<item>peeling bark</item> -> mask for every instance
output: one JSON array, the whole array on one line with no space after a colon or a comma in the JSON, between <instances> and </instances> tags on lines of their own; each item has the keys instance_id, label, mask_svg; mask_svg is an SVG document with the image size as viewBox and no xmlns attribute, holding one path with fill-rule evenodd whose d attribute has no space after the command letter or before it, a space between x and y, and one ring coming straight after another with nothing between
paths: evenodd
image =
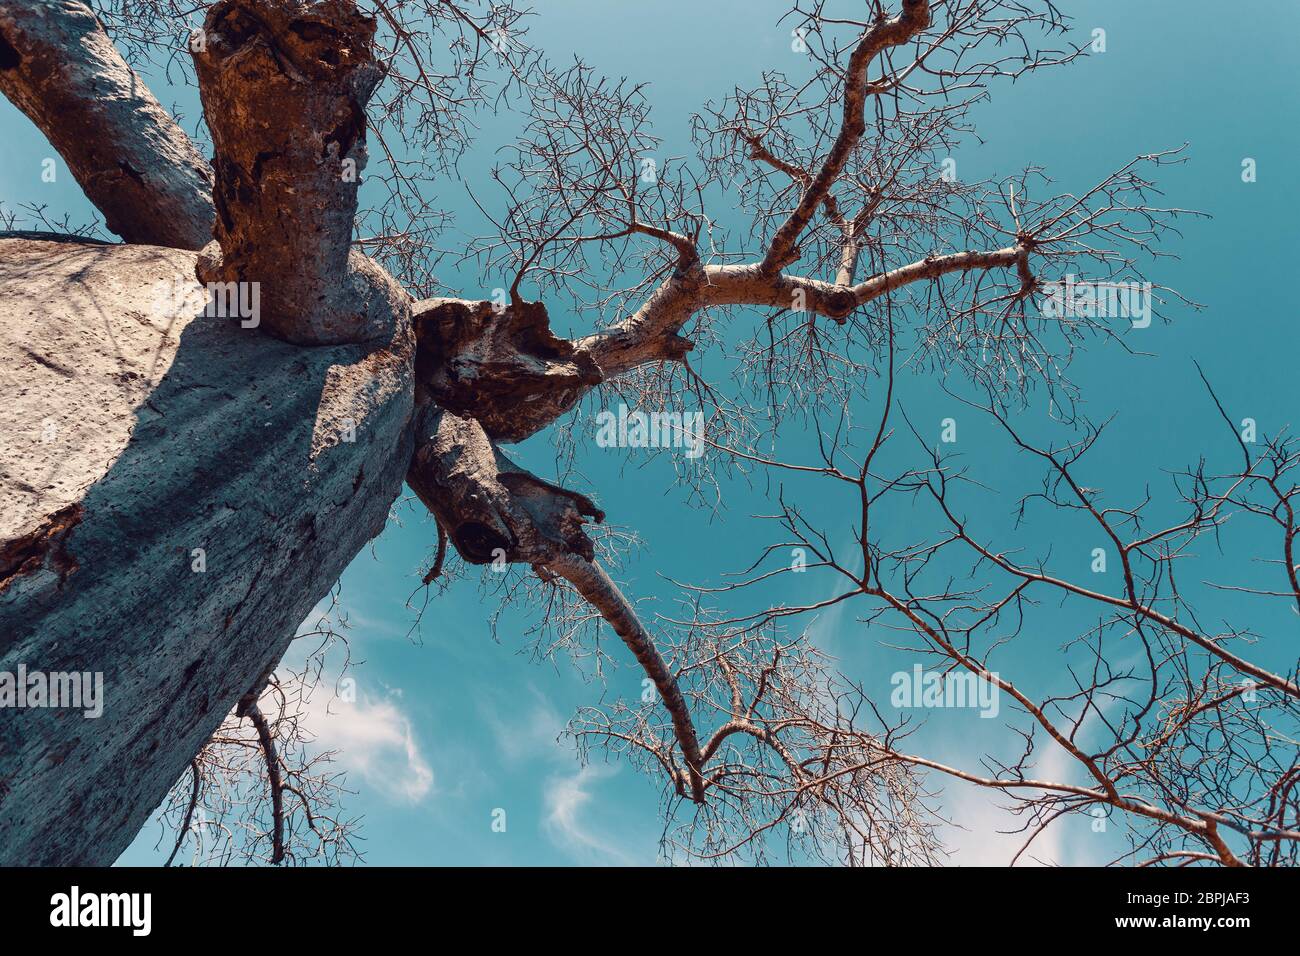
<instances>
[{"instance_id":1,"label":"peeling bark","mask_svg":"<svg viewBox=\"0 0 1300 956\"><path fill-rule=\"evenodd\" d=\"M210 241L213 218L211 172L189 139L124 61L90 9L76 0L0 0L0 90L34 122L61 156L91 202L103 213L108 228L128 242L197 250Z\"/></svg>"},{"instance_id":2,"label":"peeling bark","mask_svg":"<svg viewBox=\"0 0 1300 956\"><path fill-rule=\"evenodd\" d=\"M0 594L14 581L39 569L47 569L61 580L77 569L76 560L68 553L66 543L67 536L81 520L85 509L75 503L59 510L40 523L36 529L0 544Z\"/></svg>"}]
</instances>

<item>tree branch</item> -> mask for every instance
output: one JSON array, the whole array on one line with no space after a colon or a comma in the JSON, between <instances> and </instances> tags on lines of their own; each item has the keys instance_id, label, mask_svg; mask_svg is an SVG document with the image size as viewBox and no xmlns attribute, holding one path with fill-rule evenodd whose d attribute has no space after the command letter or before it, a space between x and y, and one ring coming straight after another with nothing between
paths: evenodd
<instances>
[{"instance_id":1,"label":"tree branch","mask_svg":"<svg viewBox=\"0 0 1300 956\"><path fill-rule=\"evenodd\" d=\"M172 850L163 866L170 867L189 833L194 812L197 806L201 787L201 775L197 757L190 762L191 790L183 821L177 832L177 836Z\"/></svg>"},{"instance_id":2,"label":"tree branch","mask_svg":"<svg viewBox=\"0 0 1300 956\"><path fill-rule=\"evenodd\" d=\"M635 609L600 565L594 561L572 554L562 554L546 562L546 569L570 582L616 632L653 683L671 719L675 735L687 766L687 776L692 800L703 804L705 797L705 784L702 773L705 757L700 748L698 737L688 706L675 677L660 653L653 638L641 623Z\"/></svg>"},{"instance_id":3,"label":"tree branch","mask_svg":"<svg viewBox=\"0 0 1300 956\"><path fill-rule=\"evenodd\" d=\"M803 310L842 322L853 310L902 286L961 272L1013 268L1022 270L1022 281L1028 276L1029 246L1018 245L989 251L966 251L930 257L875 275L855 285L841 285L784 273L768 274L762 264L704 266L686 275L675 275L665 281L633 315L611 329L578 340L575 346L590 353L606 378L652 361L679 360L690 350L691 343L677 334L694 313L704 307L743 305Z\"/></svg>"},{"instance_id":4,"label":"tree branch","mask_svg":"<svg viewBox=\"0 0 1300 956\"><path fill-rule=\"evenodd\" d=\"M270 334L299 344L333 344L382 338L408 298L377 265L351 250L359 177L365 165L365 106L382 74L373 57L374 19L360 14L352 0L223 0L212 7L205 21L206 44L194 57L200 90L215 149L217 223L214 232L221 249L207 248L197 270L202 281L258 283L263 321Z\"/></svg>"},{"instance_id":5,"label":"tree branch","mask_svg":"<svg viewBox=\"0 0 1300 956\"><path fill-rule=\"evenodd\" d=\"M798 204L774 235L760 267L764 274L775 273L800 256L795 243L843 170L853 150L866 131L865 108L870 89L866 73L877 55L887 48L904 44L930 25L929 0L903 0L902 12L894 18L879 21L864 32L847 65L841 129L821 166L808 183Z\"/></svg>"},{"instance_id":6,"label":"tree branch","mask_svg":"<svg viewBox=\"0 0 1300 956\"><path fill-rule=\"evenodd\" d=\"M461 557L472 563L513 562L544 564L559 554L575 553L591 560L595 548L582 529L585 518L603 521L604 514L585 496L553 485L516 466L501 453L478 421L430 406L417 413L416 450L406 479L421 501L432 511Z\"/></svg>"},{"instance_id":7,"label":"tree branch","mask_svg":"<svg viewBox=\"0 0 1300 956\"><path fill-rule=\"evenodd\" d=\"M503 308L491 302L444 298L424 300L413 305L413 322L418 344L415 378L423 393L443 408L476 419L495 441L519 442L557 419L603 378L600 369L586 351L552 333L546 307L541 303L516 301Z\"/></svg>"},{"instance_id":8,"label":"tree branch","mask_svg":"<svg viewBox=\"0 0 1300 956\"><path fill-rule=\"evenodd\" d=\"M272 840L273 848L270 863L277 866L285 857L283 796L284 788L277 751L271 729L258 705L255 693L242 700L238 710L240 716L247 716L255 726L266 767L268 784L272 805Z\"/></svg>"},{"instance_id":9,"label":"tree branch","mask_svg":"<svg viewBox=\"0 0 1300 956\"><path fill-rule=\"evenodd\" d=\"M197 250L209 242L214 218L210 169L189 139L125 62L90 9L76 0L0 0L0 90L35 123L61 156L93 205L103 214L108 228L128 242Z\"/></svg>"}]
</instances>

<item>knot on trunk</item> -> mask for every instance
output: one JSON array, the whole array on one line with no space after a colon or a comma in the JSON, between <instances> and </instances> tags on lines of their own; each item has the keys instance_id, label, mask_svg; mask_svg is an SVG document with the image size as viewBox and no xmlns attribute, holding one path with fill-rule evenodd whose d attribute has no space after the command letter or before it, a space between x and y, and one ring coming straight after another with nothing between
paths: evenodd
<instances>
[{"instance_id":1,"label":"knot on trunk","mask_svg":"<svg viewBox=\"0 0 1300 956\"><path fill-rule=\"evenodd\" d=\"M851 289L841 287L837 287L824 295L824 311L828 317L837 320L842 320L853 312L859 304L855 295Z\"/></svg>"},{"instance_id":2,"label":"knot on trunk","mask_svg":"<svg viewBox=\"0 0 1300 956\"><path fill-rule=\"evenodd\" d=\"M376 29L375 19L361 13L352 0L222 0L214 5L206 18L201 54L209 63L257 50L253 57L268 55L274 62L268 65L290 78L335 82L359 79L372 85L360 97L367 98L377 76L371 46Z\"/></svg>"}]
</instances>

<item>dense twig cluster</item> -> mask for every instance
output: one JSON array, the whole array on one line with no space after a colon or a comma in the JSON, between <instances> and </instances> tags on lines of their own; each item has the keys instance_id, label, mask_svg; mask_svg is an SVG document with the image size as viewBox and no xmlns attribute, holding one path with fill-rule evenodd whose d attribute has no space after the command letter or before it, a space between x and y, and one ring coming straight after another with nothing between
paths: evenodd
<instances>
[{"instance_id":1,"label":"dense twig cluster","mask_svg":"<svg viewBox=\"0 0 1300 956\"><path fill-rule=\"evenodd\" d=\"M1212 625L1196 612L1197 594L1227 588L1300 606L1294 556L1297 449L1290 436L1265 437L1252 448L1227 421L1242 455L1241 467L1215 472L1203 461L1174 479L1186 513L1165 523L1148 519L1150 497L1132 506L1108 504L1086 482L1084 457L1102 437L1104 428L1077 422L1078 436L1063 444L1032 443L1012 422L1015 413L994 395L970 408L998 423L1011 445L1043 466L1043 485L1021 497L1017 514L1027 524L1041 508L1054 523L1071 511L1083 518L1118 563L1119 589L1079 581L1054 569L1060 559L994 543L983 530L981 495L988 492L971 470L913 431L924 455L921 465L886 466L898 411L887 389L869 442L855 452L850 435L837 433L824 445L822 464L804 466L768 460L764 466L831 481L844 490L857 546L848 554L837 548L815 518L783 497L776 521L784 535L736 582L700 594L744 592L793 570L778 564L790 547L807 550L813 569L837 581L829 598L809 605L779 605L715 622L699 615L687 623L710 630L768 626L849 601L865 625L906 635L910 651L939 673L968 672L1011 704L1024 748L1013 759L986 754L980 766L950 766L910 752L885 735L861 737L905 764L1004 793L1025 821L1022 854L1042 831L1067 813L1119 818L1130 838L1129 861L1266 865L1293 864L1300 849L1300 811L1296 791L1300 660L1280 659L1281 669L1265 667L1251 650L1265 635L1244 626ZM1268 585L1195 581L1201 562L1196 546L1236 533L1251 546L1259 538L1239 526L1260 519L1276 529L1279 557L1265 560ZM1094 623L1061 646L1072 690L1036 693L1041 676L1016 679L1017 641L1041 641L1048 606L1094 616ZM1059 748L1071 759L1079 776L1044 778L1033 771L1045 751ZM909 541L876 529L899 507L909 510ZM872 712L870 695L860 691L852 706Z\"/></svg>"}]
</instances>

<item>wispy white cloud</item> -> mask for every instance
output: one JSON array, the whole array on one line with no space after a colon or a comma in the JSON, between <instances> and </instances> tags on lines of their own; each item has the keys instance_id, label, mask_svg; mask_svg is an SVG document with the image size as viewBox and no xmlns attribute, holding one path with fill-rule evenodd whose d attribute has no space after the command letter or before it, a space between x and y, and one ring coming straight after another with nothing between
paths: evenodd
<instances>
[{"instance_id":1,"label":"wispy white cloud","mask_svg":"<svg viewBox=\"0 0 1300 956\"><path fill-rule=\"evenodd\" d=\"M529 786L539 773L551 772L540 778L541 829L546 838L576 862L589 865L632 865L649 862L638 850L646 845L643 834L624 819L627 810L620 801L599 798L602 782L617 775L618 766L592 764L574 768L575 756L572 742L559 739L567 723L550 696L535 684L529 683L527 695L517 694L509 698L490 693L479 696L476 706L485 726L490 730L507 774L528 773Z\"/></svg>"},{"instance_id":2,"label":"wispy white cloud","mask_svg":"<svg viewBox=\"0 0 1300 956\"><path fill-rule=\"evenodd\" d=\"M416 739L411 721L392 698L370 700L363 694L358 694L358 701L349 703L338 699L328 700L324 693L316 693L305 708L306 728L316 737L316 745L319 749L338 751L336 761L345 769L363 780L368 788L393 800L410 803L419 802L434 792L434 774Z\"/></svg>"},{"instance_id":3,"label":"wispy white cloud","mask_svg":"<svg viewBox=\"0 0 1300 956\"><path fill-rule=\"evenodd\" d=\"M544 815L543 824L547 836L560 847L571 853L582 862L618 865L632 865L635 861L614 839L602 832L595 824L591 805L594 795L593 791L598 781L617 774L616 767L589 765L572 774L551 776L543 786Z\"/></svg>"},{"instance_id":4,"label":"wispy white cloud","mask_svg":"<svg viewBox=\"0 0 1300 956\"><path fill-rule=\"evenodd\" d=\"M944 812L955 826L945 828L942 841L951 854L949 864L963 866L1007 866L1034 832L1034 826L1023 829L1030 818L1026 815L1017 816L1007 809L1009 802L1007 795L953 780L945 787ZM1017 866L1051 865L1080 866L1098 865L1104 852L1079 840L1067 839L1067 835L1079 833L1077 818L1067 818L1056 822L1034 838L1017 862ZM1043 754L1033 775L1045 780L1070 782L1070 759L1054 745Z\"/></svg>"}]
</instances>

